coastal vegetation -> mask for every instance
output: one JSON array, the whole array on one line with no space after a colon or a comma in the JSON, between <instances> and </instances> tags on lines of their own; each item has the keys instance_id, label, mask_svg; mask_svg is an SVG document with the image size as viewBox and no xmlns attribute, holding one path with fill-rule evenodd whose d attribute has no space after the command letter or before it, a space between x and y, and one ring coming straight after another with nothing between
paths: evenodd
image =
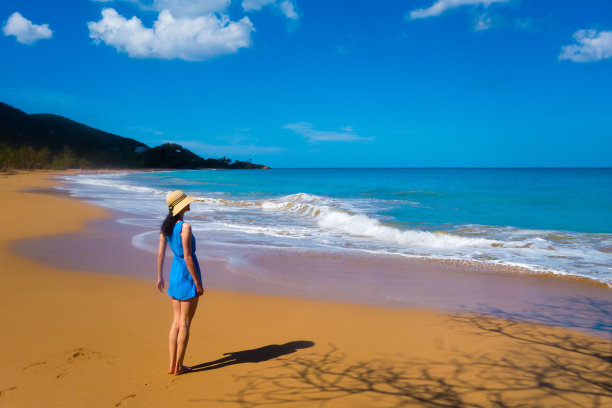
<instances>
[{"instance_id":1,"label":"coastal vegetation","mask_svg":"<svg viewBox=\"0 0 612 408\"><path fill-rule=\"evenodd\" d=\"M46 168L57 169L80 168L155 168L190 169L208 168L253 169L267 168L267 166L251 163L251 161L233 161L226 157L205 159L176 143L167 143L152 148L139 141L102 131L57 115L49 114L27 114L15 108L0 102L0 171L15 169L35 169Z\"/></svg>"}]
</instances>

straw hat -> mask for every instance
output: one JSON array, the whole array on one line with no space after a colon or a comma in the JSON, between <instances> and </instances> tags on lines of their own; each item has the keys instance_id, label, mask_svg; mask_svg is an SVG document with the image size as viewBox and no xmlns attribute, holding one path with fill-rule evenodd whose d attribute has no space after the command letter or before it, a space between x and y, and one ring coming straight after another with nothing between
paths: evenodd
<instances>
[{"instance_id":1,"label":"straw hat","mask_svg":"<svg viewBox=\"0 0 612 408\"><path fill-rule=\"evenodd\" d=\"M179 213L188 205L192 202L196 200L195 198L187 196L180 190L175 190L167 195L166 200L169 210L172 211L173 216L175 216Z\"/></svg>"}]
</instances>

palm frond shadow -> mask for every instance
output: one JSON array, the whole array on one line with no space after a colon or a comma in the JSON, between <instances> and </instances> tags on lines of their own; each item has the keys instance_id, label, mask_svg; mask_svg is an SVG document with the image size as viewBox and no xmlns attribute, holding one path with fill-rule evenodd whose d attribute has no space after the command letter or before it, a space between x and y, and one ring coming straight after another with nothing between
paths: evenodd
<instances>
[{"instance_id":1,"label":"palm frond shadow","mask_svg":"<svg viewBox=\"0 0 612 408\"><path fill-rule=\"evenodd\" d=\"M455 329L478 336L501 336L510 341L511 346L494 352L489 350L470 354L458 351L444 351L444 357L437 360L397 356L380 358L364 361L353 361L332 344L327 351L277 359L278 365L261 369L238 378L246 385L232 397L223 401L250 408L262 405L299 405L310 406L344 398L359 397L372 401L372 406L398 407L411 406L438 407L538 407L542 406L591 407L612 406L612 343L604 339L577 333L500 319L492 316L458 314L449 317L449 322Z\"/></svg>"}]
</instances>

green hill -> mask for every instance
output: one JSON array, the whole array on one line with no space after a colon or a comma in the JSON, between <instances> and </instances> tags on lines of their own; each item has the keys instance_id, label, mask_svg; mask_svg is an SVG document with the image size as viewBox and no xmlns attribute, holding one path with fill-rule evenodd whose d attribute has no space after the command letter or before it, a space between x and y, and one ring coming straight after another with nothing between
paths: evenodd
<instances>
[{"instance_id":1,"label":"green hill","mask_svg":"<svg viewBox=\"0 0 612 408\"><path fill-rule=\"evenodd\" d=\"M99 130L57 115L49 114L27 114L15 108L0 102L0 169L15 168L49 167L64 168L90 167L95 168L168 168L185 169L208 168L268 168L264 166L238 161L232 162L228 159L205 159L177 144L166 144L151 148L145 144L134 139L123 137Z\"/></svg>"}]
</instances>

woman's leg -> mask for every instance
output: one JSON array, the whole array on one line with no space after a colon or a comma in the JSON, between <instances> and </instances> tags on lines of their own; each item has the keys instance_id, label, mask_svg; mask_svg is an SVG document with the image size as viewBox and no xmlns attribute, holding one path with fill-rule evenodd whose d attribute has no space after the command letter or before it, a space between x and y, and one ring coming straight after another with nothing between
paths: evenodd
<instances>
[{"instance_id":1,"label":"woman's leg","mask_svg":"<svg viewBox=\"0 0 612 408\"><path fill-rule=\"evenodd\" d=\"M199 297L195 297L188 300L180 302L180 314L179 327L177 339L175 374L179 374L183 373L183 361L189 337L189 331L191 322L197 308Z\"/></svg>"},{"instance_id":2,"label":"woman's leg","mask_svg":"<svg viewBox=\"0 0 612 408\"><path fill-rule=\"evenodd\" d=\"M170 328L169 337L169 350L170 360L169 373L172 374L174 373L176 365L177 347L177 339L179 331L180 324L181 306L181 302L176 299L172 299L173 313L173 321Z\"/></svg>"}]
</instances>

